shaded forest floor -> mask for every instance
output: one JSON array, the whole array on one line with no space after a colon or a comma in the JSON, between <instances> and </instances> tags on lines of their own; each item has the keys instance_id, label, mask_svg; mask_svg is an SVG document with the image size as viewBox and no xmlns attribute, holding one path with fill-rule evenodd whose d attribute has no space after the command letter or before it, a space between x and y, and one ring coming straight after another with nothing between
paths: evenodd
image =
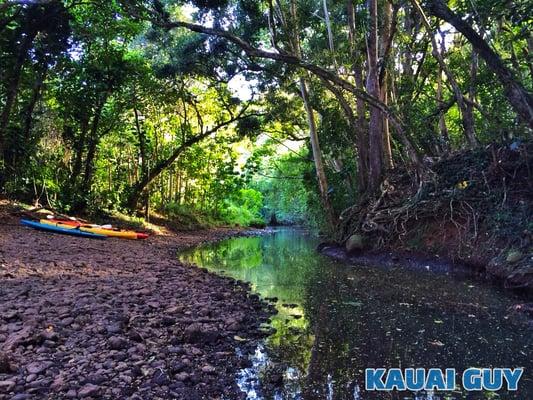
<instances>
[{"instance_id":1,"label":"shaded forest floor","mask_svg":"<svg viewBox=\"0 0 533 400\"><path fill-rule=\"evenodd\" d=\"M430 255L456 263L464 264L477 272L500 281L508 288L533 292L533 143L515 143L508 145L491 145L478 150L458 152L440 160L426 160L433 172L418 186L412 186L413 179L407 172L399 170L391 174L389 179L382 185L378 198L357 204L344 212L338 242L351 248L352 254L391 251L401 254Z\"/></svg>"},{"instance_id":2,"label":"shaded forest floor","mask_svg":"<svg viewBox=\"0 0 533 400\"><path fill-rule=\"evenodd\" d=\"M0 209L0 399L130 398L135 399L181 398L196 399L241 398L235 382L235 373L248 362L246 357L238 358L234 348L239 347L245 355L254 349L254 341L263 336L258 326L268 318L272 310L255 295L250 294L248 285L230 279L213 275L202 269L181 264L176 257L176 250L242 233L234 229L222 229L176 233L159 226L160 233L144 241L130 241L115 239L100 241L39 232L20 225L21 212L5 201Z\"/></svg>"}]
</instances>

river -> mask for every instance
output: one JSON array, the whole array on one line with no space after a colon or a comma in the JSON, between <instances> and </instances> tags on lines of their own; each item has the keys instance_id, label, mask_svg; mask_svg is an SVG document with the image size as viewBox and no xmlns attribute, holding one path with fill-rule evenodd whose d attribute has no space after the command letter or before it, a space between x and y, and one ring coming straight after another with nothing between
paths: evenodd
<instances>
[{"instance_id":1,"label":"river","mask_svg":"<svg viewBox=\"0 0 533 400\"><path fill-rule=\"evenodd\" d=\"M250 400L267 399L343 400L368 399L533 399L533 348L532 331L508 317L509 309L520 300L500 289L479 281L430 271L416 271L399 268L374 268L344 265L317 253L318 239L302 230L280 228L264 236L235 238L189 250L179 255L182 260L250 283L253 290L265 298L275 298L278 314L272 317L271 325L277 331L259 345L253 360L254 366L240 372L238 380L240 386ZM458 384L463 370L470 367L525 367L518 392L466 392L458 388L452 392L427 392L386 394L364 391L364 369L381 367L418 368L455 368L458 372ZM265 383L279 380L282 375L284 383L277 387Z\"/></svg>"}]
</instances>

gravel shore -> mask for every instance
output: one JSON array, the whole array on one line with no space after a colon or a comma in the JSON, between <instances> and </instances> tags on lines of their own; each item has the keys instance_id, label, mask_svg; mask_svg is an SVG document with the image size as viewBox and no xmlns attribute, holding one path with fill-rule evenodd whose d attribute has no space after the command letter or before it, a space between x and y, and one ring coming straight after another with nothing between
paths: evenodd
<instances>
[{"instance_id":1,"label":"gravel shore","mask_svg":"<svg viewBox=\"0 0 533 400\"><path fill-rule=\"evenodd\" d=\"M2 219L0 233L0 399L202 399L238 399L243 397L235 383L236 372L249 362L246 357L236 355L237 346L245 356L263 334L258 326L268 318L273 309L250 292L248 285L209 273L202 269L181 264L176 258L176 250L236 234L240 231L224 229L153 236L146 241L131 241L116 239L101 241L44 233L20 226L18 217Z\"/></svg>"}]
</instances>

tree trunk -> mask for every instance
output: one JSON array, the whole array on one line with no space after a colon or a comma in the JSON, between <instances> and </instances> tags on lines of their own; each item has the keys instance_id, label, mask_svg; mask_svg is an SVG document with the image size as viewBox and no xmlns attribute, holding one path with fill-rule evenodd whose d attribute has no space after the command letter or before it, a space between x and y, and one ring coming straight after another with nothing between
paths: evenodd
<instances>
[{"instance_id":1,"label":"tree trunk","mask_svg":"<svg viewBox=\"0 0 533 400\"><path fill-rule=\"evenodd\" d=\"M368 140L366 126L366 110L365 103L361 98L356 97L357 124L354 125L355 141L357 147L358 161L358 169L359 187L360 191L366 191L368 184ZM356 41L355 12L355 8L352 0L348 0L347 3L349 42L351 50L352 62L352 67L356 87L360 90L364 90L364 82L361 64L357 59L358 55Z\"/></svg>"},{"instance_id":2,"label":"tree trunk","mask_svg":"<svg viewBox=\"0 0 533 400\"><path fill-rule=\"evenodd\" d=\"M496 74L502 85L506 96L509 102L524 123L533 129L533 97L515 77L511 70L504 64L501 58L473 28L459 15L455 13L441 0L428 0L428 6L431 14L447 22L453 26L466 37L480 57L483 58L489 69Z\"/></svg>"},{"instance_id":3,"label":"tree trunk","mask_svg":"<svg viewBox=\"0 0 533 400\"><path fill-rule=\"evenodd\" d=\"M145 132L141 129L139 115L135 100L134 99L133 105L135 124L136 129L139 141L139 156L141 160L141 176L146 176L149 172L147 166L147 155L146 136Z\"/></svg>"},{"instance_id":4,"label":"tree trunk","mask_svg":"<svg viewBox=\"0 0 533 400\"><path fill-rule=\"evenodd\" d=\"M310 138L314 161L322 204L325 209L326 215L330 229L333 231L335 227L335 215L329 199L328 189L328 185L323 162L322 155L320 148L315 119L313 110L310 104L308 91L306 83L303 77L300 77L299 84L300 82L300 89L306 112L309 126Z\"/></svg>"},{"instance_id":5,"label":"tree trunk","mask_svg":"<svg viewBox=\"0 0 533 400\"><path fill-rule=\"evenodd\" d=\"M372 105L370 109L369 134L369 189L373 192L377 190L381 182L383 163L383 150L382 115L380 109ZM370 26L370 30L368 40L367 58L368 62L367 91L372 97L380 98L378 59L378 0L369 0Z\"/></svg>"},{"instance_id":6,"label":"tree trunk","mask_svg":"<svg viewBox=\"0 0 533 400\"><path fill-rule=\"evenodd\" d=\"M332 53L333 54L335 50L334 47L334 42L329 13L327 5L327 0L323 0L323 8L325 16L325 21L327 29L328 37L328 41L329 49Z\"/></svg>"},{"instance_id":7,"label":"tree trunk","mask_svg":"<svg viewBox=\"0 0 533 400\"><path fill-rule=\"evenodd\" d=\"M108 94L106 93L100 101L96 108L91 127L89 134L89 140L87 153L85 161L85 167L82 186L81 185L81 189L83 193L89 193L92 182L92 180L94 169L94 161L96 154L97 147L100 139L98 133L101 118L103 109L105 104L107 100Z\"/></svg>"},{"instance_id":8,"label":"tree trunk","mask_svg":"<svg viewBox=\"0 0 533 400\"><path fill-rule=\"evenodd\" d=\"M530 78L533 79L533 32L530 32L530 33L527 39L527 48L523 49L526 56L527 62L529 68Z\"/></svg>"},{"instance_id":9,"label":"tree trunk","mask_svg":"<svg viewBox=\"0 0 533 400\"><path fill-rule=\"evenodd\" d=\"M479 144L475 134L473 116L471 110L467 107L461 90L454 75L445 63L438 46L435 35L423 10L420 6L417 0L410 0L415 8L420 14L423 23L430 37L432 45L432 53L439 63L439 66L445 74L456 98L457 104L461 113L464 132L467 142L470 148L475 148Z\"/></svg>"},{"instance_id":10,"label":"tree trunk","mask_svg":"<svg viewBox=\"0 0 533 400\"><path fill-rule=\"evenodd\" d=\"M447 127L445 119L446 110L442 106L444 101L443 98L443 81L442 77L443 71L439 64L439 68L437 78L437 101L439 109L439 121L438 123L441 141L444 152L447 153L450 151L449 133ZM445 47L445 32L440 32L441 40L441 57L444 57Z\"/></svg>"},{"instance_id":11,"label":"tree trunk","mask_svg":"<svg viewBox=\"0 0 533 400\"><path fill-rule=\"evenodd\" d=\"M7 86L7 91L5 97L4 107L0 116L0 166L5 156L5 145L8 126L12 109L16 99L18 92L23 65L27 58L29 50L37 33L35 32L24 37L19 50L15 64L12 69L12 73Z\"/></svg>"},{"instance_id":12,"label":"tree trunk","mask_svg":"<svg viewBox=\"0 0 533 400\"><path fill-rule=\"evenodd\" d=\"M26 142L29 142L33 119L33 114L35 107L41 96L42 90L47 72L47 66L44 66L42 71L38 72L38 75L33 88L32 95L29 102L25 112L23 133L23 137Z\"/></svg>"},{"instance_id":13,"label":"tree trunk","mask_svg":"<svg viewBox=\"0 0 533 400\"><path fill-rule=\"evenodd\" d=\"M473 104L476 99L476 84L478 68L478 56L476 52L472 49L471 56L470 81L468 93L468 100L471 100L465 103L469 114L473 118L473 108L474 108Z\"/></svg>"},{"instance_id":14,"label":"tree trunk","mask_svg":"<svg viewBox=\"0 0 533 400\"><path fill-rule=\"evenodd\" d=\"M84 119L80 122L80 134L78 139L75 145L75 150L76 154L72 170L70 177L70 186L74 187L78 178L81 173L83 162L83 155L86 142L86 138L89 127L89 121L83 116Z\"/></svg>"},{"instance_id":15,"label":"tree trunk","mask_svg":"<svg viewBox=\"0 0 533 400\"><path fill-rule=\"evenodd\" d=\"M380 89L380 100L386 105L388 105L388 82L389 78L387 61L391 50L394 33L392 29L393 25L392 4L387 0L384 7L384 22L381 43L383 44L382 51L382 56L383 64L381 68L379 79ZM387 169L393 169L394 167L391 144L391 138L388 118L384 115L382 116L383 138L383 152L385 167Z\"/></svg>"}]
</instances>

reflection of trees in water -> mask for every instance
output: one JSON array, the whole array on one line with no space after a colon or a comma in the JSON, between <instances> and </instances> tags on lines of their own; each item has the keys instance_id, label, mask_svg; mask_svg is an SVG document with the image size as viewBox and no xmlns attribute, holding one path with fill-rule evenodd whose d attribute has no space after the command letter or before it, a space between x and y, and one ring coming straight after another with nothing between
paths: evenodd
<instances>
[{"instance_id":1,"label":"reflection of trees in water","mask_svg":"<svg viewBox=\"0 0 533 400\"><path fill-rule=\"evenodd\" d=\"M307 281L306 296L304 302L304 307L309 318L311 329L315 337L311 352L311 357L304 386L303 395L305 400L326 399L331 384L335 399L353 399L353 385L356 375L358 360L352 357L350 344L353 342L354 328L357 318L357 313L342 315L338 314L343 301L342 276L335 275L331 270L318 268L312 278Z\"/></svg>"},{"instance_id":2,"label":"reflection of trees in water","mask_svg":"<svg viewBox=\"0 0 533 400\"><path fill-rule=\"evenodd\" d=\"M533 368L530 358L532 343L531 336L502 318L513 301L489 287L464 281L455 281L445 276L398 270L386 270L340 266L316 254L313 242L300 234L288 231L263 237L243 238L226 241L194 253L188 261L215 269L224 269L231 276L251 282L265 297L278 297L282 302L300 303L306 317L298 320L289 316L298 309L280 308L280 315L274 317L274 325L279 331L268 340L271 356L303 371L305 375L302 385L305 400L327 399L328 383L333 387L334 400L353 399L354 383L364 388L364 369L370 367L413 367L438 368L455 367L459 372L470 366L494 367L519 366ZM522 380L517 399L533 398L533 389L530 381ZM362 393L364 399L383 398L383 394ZM264 398L271 398L273 393L268 393Z\"/></svg>"}]
</instances>

